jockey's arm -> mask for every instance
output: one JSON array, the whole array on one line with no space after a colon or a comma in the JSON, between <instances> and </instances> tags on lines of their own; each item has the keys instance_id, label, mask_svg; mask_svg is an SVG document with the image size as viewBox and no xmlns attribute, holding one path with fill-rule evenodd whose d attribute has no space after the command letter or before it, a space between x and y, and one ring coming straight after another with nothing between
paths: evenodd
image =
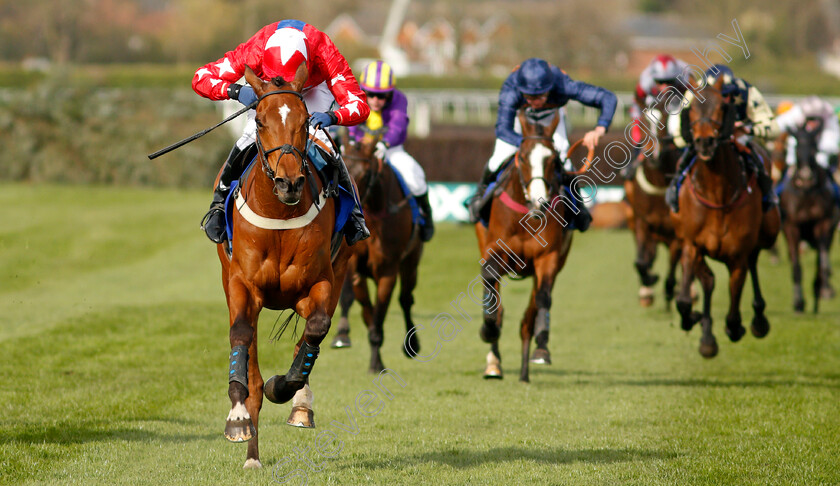
<instances>
[{"instance_id":1,"label":"jockey's arm","mask_svg":"<svg viewBox=\"0 0 840 486\"><path fill-rule=\"evenodd\" d=\"M751 124L751 130L753 135L765 141L771 139L778 137L781 132L778 124L774 120L773 112L765 100L763 96L754 86L750 86L748 91L747 110L746 114L747 118Z\"/></svg>"},{"instance_id":2,"label":"jockey's arm","mask_svg":"<svg viewBox=\"0 0 840 486\"><path fill-rule=\"evenodd\" d=\"M350 126L364 122L369 116L370 110L364 94L346 60L328 36L322 33L322 38L316 49L316 62L321 63L325 72L330 76L327 82L329 89L339 106L334 113L339 125Z\"/></svg>"},{"instance_id":3,"label":"jockey's arm","mask_svg":"<svg viewBox=\"0 0 840 486\"><path fill-rule=\"evenodd\" d=\"M565 84L565 93L568 97L588 106L599 108L601 113L594 129L586 133L584 137L583 144L589 149L593 149L597 144L600 137L604 134L611 123L617 106L617 98L615 94L610 91L603 88L567 78Z\"/></svg>"},{"instance_id":4,"label":"jockey's arm","mask_svg":"<svg viewBox=\"0 0 840 486\"><path fill-rule=\"evenodd\" d=\"M837 158L838 152L840 152L840 123L832 111L824 120L822 131L819 139L817 159L818 163L824 167L836 166L836 162L832 160Z\"/></svg>"}]
</instances>

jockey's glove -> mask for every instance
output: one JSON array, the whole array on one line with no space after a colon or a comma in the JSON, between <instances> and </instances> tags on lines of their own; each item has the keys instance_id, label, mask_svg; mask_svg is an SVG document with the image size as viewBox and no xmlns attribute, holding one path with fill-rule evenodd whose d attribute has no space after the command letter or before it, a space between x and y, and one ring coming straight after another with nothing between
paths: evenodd
<instances>
[{"instance_id":1,"label":"jockey's glove","mask_svg":"<svg viewBox=\"0 0 840 486\"><path fill-rule=\"evenodd\" d=\"M388 147L387 146L385 142L381 141L377 142L374 154L376 158L381 159L379 160L384 160L386 151Z\"/></svg>"},{"instance_id":2,"label":"jockey's glove","mask_svg":"<svg viewBox=\"0 0 840 486\"><path fill-rule=\"evenodd\" d=\"M233 82L227 89L227 93L230 98L238 101L245 106L249 106L258 99L251 86L247 85L244 86Z\"/></svg>"},{"instance_id":3,"label":"jockey's glove","mask_svg":"<svg viewBox=\"0 0 840 486\"><path fill-rule=\"evenodd\" d=\"M320 128L324 129L338 122L337 116L332 112L316 112L311 115L310 120L310 125L316 128L320 127Z\"/></svg>"}]
</instances>

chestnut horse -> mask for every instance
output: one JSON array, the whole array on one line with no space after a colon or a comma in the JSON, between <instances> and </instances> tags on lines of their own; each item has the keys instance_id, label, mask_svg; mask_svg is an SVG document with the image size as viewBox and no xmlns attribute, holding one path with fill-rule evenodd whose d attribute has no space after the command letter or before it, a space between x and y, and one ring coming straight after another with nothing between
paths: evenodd
<instances>
[{"instance_id":1,"label":"chestnut horse","mask_svg":"<svg viewBox=\"0 0 840 486\"><path fill-rule=\"evenodd\" d=\"M796 165L789 175L780 195L780 203L783 214L783 228L792 267L792 276L794 284L794 296L793 307L796 312L804 312L805 302L802 289L802 272L800 262L800 242L804 240L813 248L817 250L817 266L813 286L814 303L812 311L817 312L819 300L833 297L834 291L830 283L831 267L829 254L836 227L840 218L840 211L835 204L833 190L829 183L830 173L816 163L817 141L821 126L810 127L806 126L792 135L796 138Z\"/></svg>"},{"instance_id":2,"label":"chestnut horse","mask_svg":"<svg viewBox=\"0 0 840 486\"><path fill-rule=\"evenodd\" d=\"M501 276L533 277L533 286L528 307L521 322L520 335L522 344L520 381L529 382L529 355L531 339L535 338L536 346L531 361L538 363L550 363L550 354L547 347L549 335L551 295L556 277L565 264L572 242L572 231L565 226L571 219L571 209L566 205L568 200L558 176L561 162L551 138L559 119L556 114L547 126L529 117L524 110L520 110L518 116L522 130L523 140L513 160L500 175L495 188L487 228L479 221L475 227L482 259L481 277L484 281L483 324L480 333L481 339L490 344L484 378L502 378L501 361L498 342L501 333L503 310L501 305L500 286L506 285ZM536 234L534 224L540 227Z\"/></svg>"},{"instance_id":3,"label":"chestnut horse","mask_svg":"<svg viewBox=\"0 0 840 486\"><path fill-rule=\"evenodd\" d=\"M384 338L384 321L398 277L400 281L399 301L405 321L407 341L403 348L407 356L412 357L420 350L411 314L411 308L414 302L413 291L417 282L418 268L423 250L423 243L419 237L419 226L412 222L412 210L407 196L403 193L394 168L375 156L375 148L383 133L367 133L361 142L351 141L344 145L343 157L357 184L367 224L371 234L369 238L352 247L353 255L340 298L341 318L332 347L350 347L348 312L355 298L362 305L362 315L368 330L368 338L371 349L369 372L378 373L384 369L380 351ZM376 302L372 305L367 285L368 279L372 279L376 286Z\"/></svg>"},{"instance_id":4,"label":"chestnut horse","mask_svg":"<svg viewBox=\"0 0 840 486\"><path fill-rule=\"evenodd\" d=\"M338 287L343 280L350 249L342 240L335 258L331 262L331 244L335 221L334 199L324 197L323 184L310 170L310 165L305 155L309 127L307 110L300 92L308 76L307 67L302 63L292 83L285 83L280 77L265 83L248 68L244 75L259 99L256 109L258 159L262 170L256 167L237 193L233 215L232 253L229 258L226 244L217 245L222 268L222 279L230 315L230 359L229 392L231 409L226 422L225 437L232 442L249 441L245 467L261 467L258 446L258 421L264 395L272 402L285 403L294 397L293 408L288 421L290 425L313 427L312 396L308 380L322 341L326 335L339 297ZM278 310L291 309L307 321L290 368L284 376L273 376L265 385L259 370L257 347L258 316L262 308Z\"/></svg>"},{"instance_id":5,"label":"chestnut horse","mask_svg":"<svg viewBox=\"0 0 840 486\"><path fill-rule=\"evenodd\" d=\"M729 272L730 307L726 319L726 333L732 342L740 340L744 333L739 306L746 275L749 270L754 290L752 332L755 337L764 337L769 331L769 322L764 314L765 302L761 294L757 270L757 262L760 250L772 247L779 231L780 217L777 208L762 212L762 196L755 180L755 175L748 176L742 165L733 137L735 105L725 103L720 92L723 77L719 77L717 83L702 90L705 101L695 98L688 109L681 114L685 130L690 132L697 154L680 189L679 196L680 212L671 213L677 236L683 242L682 257L683 275L677 302L682 328L688 332L697 321L703 324L699 350L704 357L710 358L717 354L718 346L712 331L711 300L714 283L714 275L705 260L706 256L725 263ZM703 291L703 313L693 312L690 285L696 276L700 280Z\"/></svg>"},{"instance_id":6,"label":"chestnut horse","mask_svg":"<svg viewBox=\"0 0 840 486\"><path fill-rule=\"evenodd\" d=\"M634 178L624 182L626 198L633 211L628 223L633 232L637 251L635 265L640 280L639 297L640 304L645 307L652 306L654 299L653 286L657 283L659 276L650 272L656 257L658 244L664 244L669 250L669 269L664 288L667 309L675 296L676 278L676 269L680 256L681 244L676 238L670 215L670 209L664 199L665 192L674 175L681 152L674 142L674 137L669 134L666 126L668 113L664 102L661 101L648 110L645 119L648 123L648 129L645 133L656 134L656 139L647 136L640 156L644 156L636 169Z\"/></svg>"}]
</instances>

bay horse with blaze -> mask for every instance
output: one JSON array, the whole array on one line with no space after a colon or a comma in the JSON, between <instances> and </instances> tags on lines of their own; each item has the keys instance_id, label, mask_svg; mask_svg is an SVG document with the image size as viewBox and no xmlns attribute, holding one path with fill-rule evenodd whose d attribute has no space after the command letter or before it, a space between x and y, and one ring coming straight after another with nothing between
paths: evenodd
<instances>
[{"instance_id":1,"label":"bay horse with blaze","mask_svg":"<svg viewBox=\"0 0 840 486\"><path fill-rule=\"evenodd\" d=\"M487 357L484 378L502 378L501 359L498 343L501 334L503 311L501 300L500 287L507 284L501 277L505 274L512 277L533 277L533 286L528 305L520 325L521 351L520 381L529 382L529 362L550 364L548 345L553 286L556 278L566 262L572 242L572 230L566 226L571 220L571 214L561 180L561 159L553 144L552 135L559 120L557 116L546 125L527 116L526 109L521 109L518 114L523 140L512 162L501 172L494 191L487 228L480 220L475 227L482 259L481 277L484 282L483 323L480 332L481 339L492 345ZM536 221L541 230L537 236L523 222L530 225ZM529 355L532 338L537 344L530 361Z\"/></svg>"},{"instance_id":2,"label":"bay horse with blaze","mask_svg":"<svg viewBox=\"0 0 840 486\"><path fill-rule=\"evenodd\" d=\"M689 167L687 176L679 190L679 213L671 213L677 236L683 242L682 257L683 275L677 305L681 318L681 327L688 332L699 321L702 327L699 351L707 359L718 355L718 345L712 332L711 301L715 277L704 258L709 257L725 264L729 272L730 307L726 317L726 333L731 341L736 342L745 334L739 307L747 272L751 278L754 294L751 331L755 337L764 337L769 331L769 322L764 313L766 305L761 293L757 265L760 250L770 248L776 240L780 225L779 210L774 207L766 212L762 211L762 194L757 185L755 174L749 175L742 163L734 138L735 106L725 101L720 91L723 80L720 76L715 84L702 89L703 99L695 98L681 114L684 131L688 131L696 149L696 158ZM703 288L703 312L692 312L690 286L696 276ZM769 157L763 152L764 164L769 163ZM759 150L757 143L751 149Z\"/></svg>"},{"instance_id":3,"label":"bay horse with blaze","mask_svg":"<svg viewBox=\"0 0 840 486\"><path fill-rule=\"evenodd\" d=\"M222 279L230 315L230 347L229 395L232 407L226 421L225 437L232 442L249 441L245 467L261 467L258 446L258 422L264 394L271 402L284 403L294 398L289 424L313 428L312 395L308 380L319 351L319 345L326 335L337 303L350 251L343 239L335 239L340 245L333 259L331 252L335 219L335 200L324 194L324 184L310 169L310 163L305 154L309 128L309 115L300 92L309 76L305 64L300 64L293 82L287 84L281 77L265 83L247 67L245 76L258 98L256 113L258 161L251 174L235 194L235 209L231 214L233 230L230 249L224 243L217 246L222 269ZM305 328L297 345L290 369L285 375L273 377L264 384L259 368L257 346L257 328L259 312L264 308L276 310L291 309L306 321Z\"/></svg>"}]
</instances>

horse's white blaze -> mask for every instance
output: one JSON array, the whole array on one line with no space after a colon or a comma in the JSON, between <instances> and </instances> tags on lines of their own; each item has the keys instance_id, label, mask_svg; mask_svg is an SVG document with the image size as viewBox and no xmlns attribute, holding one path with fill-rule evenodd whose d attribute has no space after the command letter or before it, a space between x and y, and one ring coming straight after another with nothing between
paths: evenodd
<instances>
[{"instance_id":1,"label":"horse's white blaze","mask_svg":"<svg viewBox=\"0 0 840 486\"><path fill-rule=\"evenodd\" d=\"M531 202L537 204L542 199L547 200L547 189L544 177L544 161L548 159L552 154L551 149L541 144L537 144L531 152L529 159L531 167L531 175L532 179L529 185L528 190Z\"/></svg>"},{"instance_id":2,"label":"horse's white blaze","mask_svg":"<svg viewBox=\"0 0 840 486\"><path fill-rule=\"evenodd\" d=\"M227 420L232 421L250 419L250 416L244 404L240 402L235 405L230 411Z\"/></svg>"},{"instance_id":3,"label":"horse's white blaze","mask_svg":"<svg viewBox=\"0 0 840 486\"><path fill-rule=\"evenodd\" d=\"M285 127L287 115L290 113L291 109L285 104L278 109L283 124Z\"/></svg>"},{"instance_id":4,"label":"horse's white blaze","mask_svg":"<svg viewBox=\"0 0 840 486\"><path fill-rule=\"evenodd\" d=\"M312 411L312 404L314 400L314 396L308 384L305 384L304 387L296 392L293 398L292 404L292 408L300 406Z\"/></svg>"}]
</instances>

